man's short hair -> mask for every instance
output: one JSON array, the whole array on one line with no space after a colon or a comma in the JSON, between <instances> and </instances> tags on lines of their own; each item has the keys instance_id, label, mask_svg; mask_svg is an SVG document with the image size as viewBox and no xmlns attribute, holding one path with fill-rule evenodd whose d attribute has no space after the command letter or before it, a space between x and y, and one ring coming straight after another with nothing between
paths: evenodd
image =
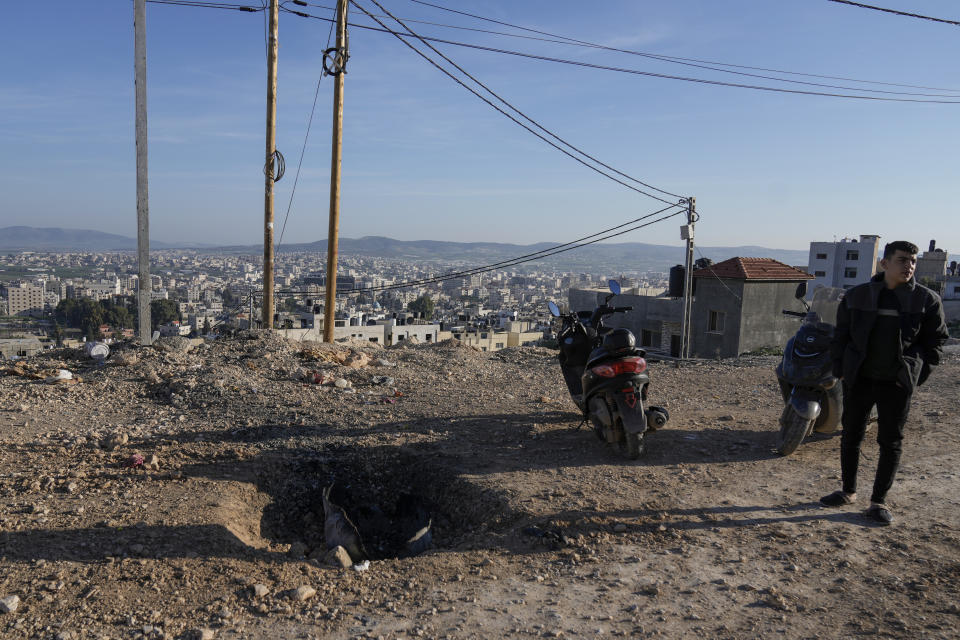
<instances>
[{"instance_id":1,"label":"man's short hair","mask_svg":"<svg viewBox=\"0 0 960 640\"><path fill-rule=\"evenodd\" d=\"M898 250L906 252L912 255L918 254L919 250L918 246L910 242L901 240L888 243L884 246L883 259L891 259Z\"/></svg>"}]
</instances>

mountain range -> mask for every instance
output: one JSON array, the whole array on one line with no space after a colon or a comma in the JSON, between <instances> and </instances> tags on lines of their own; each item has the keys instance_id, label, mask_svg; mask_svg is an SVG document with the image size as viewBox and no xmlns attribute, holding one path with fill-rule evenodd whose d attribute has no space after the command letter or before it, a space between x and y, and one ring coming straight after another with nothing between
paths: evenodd
<instances>
[{"instance_id":1,"label":"mountain range","mask_svg":"<svg viewBox=\"0 0 960 640\"><path fill-rule=\"evenodd\" d=\"M556 247L558 243L544 242L528 245L487 242L473 242L469 243L431 240L404 241L378 236L367 236L359 238L339 238L339 251L342 255L365 256L423 261L461 262L467 264L487 264L523 257ZM588 245L536 260L535 264L573 270L584 269L611 271L666 271L669 267L684 262L684 247L629 242ZM136 249L136 238L88 230L16 226L0 228L0 251L127 251ZM809 253L804 250L779 249L748 245L731 247L697 247L695 257L706 257L718 262L734 256L772 258L791 265L806 265ZM262 245L222 246L151 241L151 249L192 249L207 253L258 254L262 252ZM278 248L278 252L326 252L328 242L324 239L308 243L286 244Z\"/></svg>"}]
</instances>

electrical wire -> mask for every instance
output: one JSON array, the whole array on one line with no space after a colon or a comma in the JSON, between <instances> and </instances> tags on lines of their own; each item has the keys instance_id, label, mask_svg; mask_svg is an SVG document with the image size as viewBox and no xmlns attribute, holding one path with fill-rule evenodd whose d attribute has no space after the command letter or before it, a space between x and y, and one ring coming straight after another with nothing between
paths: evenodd
<instances>
[{"instance_id":1,"label":"electrical wire","mask_svg":"<svg viewBox=\"0 0 960 640\"><path fill-rule=\"evenodd\" d=\"M671 61L691 62L758 71L845 81L881 85L952 92L960 90L917 85L876 81L845 77L800 72L763 67L736 64L693 58L673 56L652 53L607 46L551 33L485 17L421 0L410 0L411 2L487 22L542 35L551 38L544 41L578 45L645 57L649 57ZM498 32L489 32L513 37L537 40L544 40L540 38ZM437 25L470 30L470 28L447 25Z\"/></svg>"},{"instance_id":2,"label":"electrical wire","mask_svg":"<svg viewBox=\"0 0 960 640\"><path fill-rule=\"evenodd\" d=\"M849 5L860 8L868 9L897 15L906 17L910 17L942 23L950 24L956 26L960 26L960 21L951 20L938 18L907 12L874 6L848 0L830 0L828 1Z\"/></svg>"},{"instance_id":3,"label":"electrical wire","mask_svg":"<svg viewBox=\"0 0 960 640\"><path fill-rule=\"evenodd\" d=\"M327 75L325 66L321 65L321 72L317 82L313 103L306 128L305 136L289 200L287 209L279 238L276 247L276 251L278 251L282 243L285 230L290 215L302 165L315 111L322 79ZM331 22L326 45L325 50L329 50L332 33L334 24Z\"/></svg>"},{"instance_id":4,"label":"electrical wire","mask_svg":"<svg viewBox=\"0 0 960 640\"><path fill-rule=\"evenodd\" d=\"M572 46L592 48L633 55L664 62L730 74L808 86L885 94L930 97L949 97L960 98L960 95L949 95L874 89L805 81L721 68L726 66L778 73L845 80L853 82L928 89L939 91L959 91L954 90L923 87L828 76L824 76L738 65L730 65L723 63L629 50L601 45L568 37L550 34L550 37L539 37L438 23L404 18L405 21L433 26L470 31ZM328 10L333 8L300 0L293 0L296 5L315 7ZM419 3L486 20L489 19L427 3ZM514 25L509 25L515 28L527 30L527 28ZM529 30L538 33L547 33L535 30ZM509 24L498 21L492 21L501 24Z\"/></svg>"},{"instance_id":5,"label":"electrical wire","mask_svg":"<svg viewBox=\"0 0 960 640\"><path fill-rule=\"evenodd\" d=\"M423 36L422 40L531 59L622 73L702 84L735 88L790 94L889 102L944 104L960 104L960 100L905 98L816 91L729 82L701 78L660 73L573 60L449 40L440 38ZM400 34L386 27L381 28L351 23L350 27L376 32L388 33L401 39L412 37L406 34ZM287 9L287 12L303 17L329 22L332 19ZM850 90L868 92L873 90L854 88ZM941 96L937 98L949 98L954 96ZM791 82L782 78L781 82Z\"/></svg>"},{"instance_id":6,"label":"electrical wire","mask_svg":"<svg viewBox=\"0 0 960 640\"><path fill-rule=\"evenodd\" d=\"M660 197L638 188L594 166L565 149L511 115L472 88L406 40L403 35L392 31L377 19L373 18L398 39L440 71L493 108L529 132L557 150L592 170L638 193L667 204L673 204ZM360 10L369 15L365 8L353 2ZM566 144L570 147L576 149L572 145Z\"/></svg>"},{"instance_id":7,"label":"electrical wire","mask_svg":"<svg viewBox=\"0 0 960 640\"><path fill-rule=\"evenodd\" d=\"M685 212L685 204L678 203L658 210L630 221L578 239L539 251L498 262L473 268L444 274L437 276L376 287L372 287L338 290L337 294L346 293L360 293L412 287L439 283L445 281L497 270L538 260L625 234L668 219ZM296 290L282 290L277 293L290 293L310 294L315 292ZM648 219L675 208L680 209L654 220ZM634 224L644 220L650 220L641 224Z\"/></svg>"},{"instance_id":8,"label":"electrical wire","mask_svg":"<svg viewBox=\"0 0 960 640\"><path fill-rule=\"evenodd\" d=\"M258 12L266 10L264 6L255 6L239 4L211 2L199 0L144 0L148 3L179 6L218 9L244 11L245 12Z\"/></svg>"},{"instance_id":9,"label":"electrical wire","mask_svg":"<svg viewBox=\"0 0 960 640\"><path fill-rule=\"evenodd\" d=\"M599 165L629 180L660 193L677 198L683 198L683 196L661 189L622 172L608 165L559 137L528 116L450 59L415 33L400 20L392 15L376 0L370 0L391 18L406 29L410 34L417 38L438 55L463 74L527 121L557 141Z\"/></svg>"}]
</instances>

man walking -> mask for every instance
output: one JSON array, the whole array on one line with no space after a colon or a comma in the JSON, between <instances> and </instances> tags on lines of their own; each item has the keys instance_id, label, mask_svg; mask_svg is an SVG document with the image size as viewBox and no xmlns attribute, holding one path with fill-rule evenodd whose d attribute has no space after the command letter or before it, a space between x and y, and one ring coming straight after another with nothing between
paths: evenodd
<instances>
[{"instance_id":1,"label":"man walking","mask_svg":"<svg viewBox=\"0 0 960 640\"><path fill-rule=\"evenodd\" d=\"M866 515L880 524L889 525L894 519L884 500L892 485L901 456L903 434L913 391L927 379L932 368L939 363L943 344L948 337L942 302L938 295L914 280L918 247L910 242L896 241L885 245L881 266L883 270L866 283L854 287L847 292L838 309L835 334L831 349L834 366L834 375L842 379L844 394L841 447L842 489L819 499L825 506L841 506L856 501L857 476L861 445L871 409L877 406L879 458L871 499Z\"/></svg>"}]
</instances>

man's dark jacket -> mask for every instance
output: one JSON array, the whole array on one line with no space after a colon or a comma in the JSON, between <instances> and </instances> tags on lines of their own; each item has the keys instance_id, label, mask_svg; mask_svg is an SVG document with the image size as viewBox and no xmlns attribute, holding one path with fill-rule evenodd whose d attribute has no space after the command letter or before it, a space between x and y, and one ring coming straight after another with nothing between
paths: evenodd
<instances>
[{"instance_id":1,"label":"man's dark jacket","mask_svg":"<svg viewBox=\"0 0 960 640\"><path fill-rule=\"evenodd\" d=\"M927 379L933 366L939 364L943 345L949 336L946 326L943 307L940 296L912 279L895 289L900 308L900 337L899 352L901 364L897 379L900 384L911 391ZM854 384L864 361L870 334L877 316L878 300L881 291L885 286L884 275L881 271L868 282L854 287L847 291L838 308L835 335L831 348L834 375L842 377L849 386Z\"/></svg>"}]
</instances>

